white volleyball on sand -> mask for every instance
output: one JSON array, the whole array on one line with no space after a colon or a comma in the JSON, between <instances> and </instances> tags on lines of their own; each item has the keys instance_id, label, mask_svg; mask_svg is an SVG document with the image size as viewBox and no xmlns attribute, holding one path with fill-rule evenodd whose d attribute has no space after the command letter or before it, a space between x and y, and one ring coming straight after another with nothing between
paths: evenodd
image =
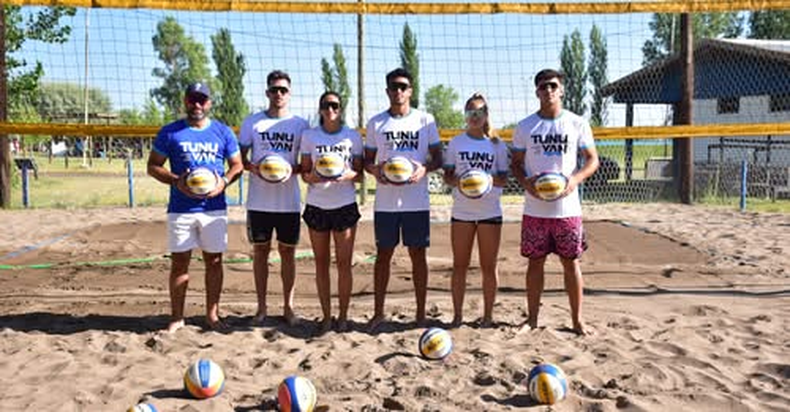
<instances>
[{"instance_id":1,"label":"white volleyball on sand","mask_svg":"<svg viewBox=\"0 0 790 412\"><path fill-rule=\"evenodd\" d=\"M317 400L317 393L315 387L309 379L299 376L289 376L280 383L277 395L279 410L283 412L312 412L315 408Z\"/></svg>"},{"instance_id":2,"label":"white volleyball on sand","mask_svg":"<svg viewBox=\"0 0 790 412\"><path fill-rule=\"evenodd\" d=\"M188 367L185 372L183 380L185 389L194 397L198 399L203 399L216 396L221 393L224 388L225 376L221 367L216 363L208 359L200 359Z\"/></svg>"},{"instance_id":3,"label":"white volleyball on sand","mask_svg":"<svg viewBox=\"0 0 790 412\"><path fill-rule=\"evenodd\" d=\"M395 183L404 183L408 181L414 172L414 165L408 158L401 156L394 156L387 160L382 167L385 178L390 182Z\"/></svg>"},{"instance_id":4,"label":"white volleyball on sand","mask_svg":"<svg viewBox=\"0 0 790 412\"><path fill-rule=\"evenodd\" d=\"M544 173L541 173L536 179L534 183L534 187L540 198L547 201L557 200L564 191L567 186L568 181L567 177L562 174L553 172L548 172Z\"/></svg>"},{"instance_id":5,"label":"white volleyball on sand","mask_svg":"<svg viewBox=\"0 0 790 412\"><path fill-rule=\"evenodd\" d=\"M425 330L421 335L418 344L418 348L420 353L424 358L432 360L438 360L443 359L450 355L453 349L453 345L452 338L449 332L440 328L433 327Z\"/></svg>"},{"instance_id":6,"label":"white volleyball on sand","mask_svg":"<svg viewBox=\"0 0 790 412\"><path fill-rule=\"evenodd\" d=\"M530 396L537 402L543 404L553 404L562 400L567 396L568 388L567 380L564 373L558 366L548 363L543 363L532 368L527 379L528 387Z\"/></svg>"},{"instance_id":7,"label":"white volleyball on sand","mask_svg":"<svg viewBox=\"0 0 790 412\"><path fill-rule=\"evenodd\" d=\"M493 177L488 173L478 169L470 169L461 175L458 180L458 190L465 196L472 199L480 198L490 192L493 187Z\"/></svg>"},{"instance_id":8,"label":"white volleyball on sand","mask_svg":"<svg viewBox=\"0 0 790 412\"><path fill-rule=\"evenodd\" d=\"M292 170L291 164L281 156L276 154L270 154L263 157L258 164L260 174L263 179L271 183L278 183L286 180L291 176Z\"/></svg>"},{"instance_id":9,"label":"white volleyball on sand","mask_svg":"<svg viewBox=\"0 0 790 412\"><path fill-rule=\"evenodd\" d=\"M148 403L141 403L129 408L127 412L158 412L157 408L153 405Z\"/></svg>"},{"instance_id":10,"label":"white volleyball on sand","mask_svg":"<svg viewBox=\"0 0 790 412\"><path fill-rule=\"evenodd\" d=\"M319 155L314 163L314 169L319 176L329 179L334 179L340 177L345 172L346 164L344 157L338 153L326 153Z\"/></svg>"},{"instance_id":11,"label":"white volleyball on sand","mask_svg":"<svg viewBox=\"0 0 790 412\"><path fill-rule=\"evenodd\" d=\"M217 176L215 172L205 167L198 167L189 172L186 178L186 186L193 194L202 196L207 194L214 190L217 186L218 182Z\"/></svg>"}]
</instances>

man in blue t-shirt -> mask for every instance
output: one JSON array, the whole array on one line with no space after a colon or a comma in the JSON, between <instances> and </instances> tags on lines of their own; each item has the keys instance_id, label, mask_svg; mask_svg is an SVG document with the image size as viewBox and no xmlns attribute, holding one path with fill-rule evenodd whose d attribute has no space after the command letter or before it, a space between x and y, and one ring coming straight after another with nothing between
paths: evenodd
<instances>
[{"instance_id":1,"label":"man in blue t-shirt","mask_svg":"<svg viewBox=\"0 0 790 412\"><path fill-rule=\"evenodd\" d=\"M169 284L171 300L172 318L166 330L173 332L184 326L184 306L189 277L188 273L192 250L199 247L202 251L205 268L205 284L207 296L206 321L209 328L220 328L224 326L219 316L219 302L223 279L222 254L227 248L227 207L224 194L225 188L242 173L243 169L238 142L230 128L219 121L212 121L208 116L212 103L208 86L204 83L193 83L187 87L184 99L187 117L162 127L158 133L148 160L147 172L155 179L170 186L170 197L168 205L168 244L171 255L171 266ZM186 178L189 173L199 167L207 168L214 172L217 182L216 187L204 195L194 195L187 186ZM166 161L170 161L170 169L163 167ZM226 173L223 166L227 160L229 168Z\"/></svg>"}]
</instances>

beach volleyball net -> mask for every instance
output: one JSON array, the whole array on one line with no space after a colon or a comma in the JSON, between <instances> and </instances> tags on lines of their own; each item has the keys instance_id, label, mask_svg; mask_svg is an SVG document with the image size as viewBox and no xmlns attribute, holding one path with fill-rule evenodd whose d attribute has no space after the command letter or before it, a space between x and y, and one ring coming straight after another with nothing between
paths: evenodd
<instances>
[{"instance_id":1,"label":"beach volleyball net","mask_svg":"<svg viewBox=\"0 0 790 412\"><path fill-rule=\"evenodd\" d=\"M40 179L56 186L76 173L89 172L83 181L105 172L118 182L68 190L56 205L70 205L70 197L88 194L92 205L108 201L126 203L127 172L120 159L138 163L131 174L142 175L151 140L161 125L180 116L182 91L189 81L208 80L214 92L213 115L236 127L247 113L265 108L266 74L275 69L287 71L292 79L291 111L317 124L318 96L329 87L346 96L345 118L349 126L363 129L365 121L388 106L384 74L403 65L415 74L413 106L434 113L444 142L463 131L463 104L472 93L480 91L488 98L491 122L500 136L509 141L514 124L539 108L533 76L547 66L563 70L567 76L565 107L591 120L602 160L601 170L584 186L583 199L592 202L677 200L679 181L676 139L693 139L694 199L726 202L742 195L776 201L790 196L790 44L789 39L790 0L632 1L421 3L359 1L329 2L130 0L13 0L5 2L6 66L7 79L6 120L0 123L0 132L8 136L14 157L39 157ZM695 83L692 126L674 126L681 97L680 13L690 13L696 41L694 49ZM137 197L138 204L166 202L167 187L147 187L142 177L135 182L146 195ZM452 203L438 173L429 180L433 204ZM520 201L520 189L512 180L506 191L511 201ZM360 197L372 202L376 184L369 180ZM122 191L120 196L90 192L102 186Z\"/></svg>"}]
</instances>

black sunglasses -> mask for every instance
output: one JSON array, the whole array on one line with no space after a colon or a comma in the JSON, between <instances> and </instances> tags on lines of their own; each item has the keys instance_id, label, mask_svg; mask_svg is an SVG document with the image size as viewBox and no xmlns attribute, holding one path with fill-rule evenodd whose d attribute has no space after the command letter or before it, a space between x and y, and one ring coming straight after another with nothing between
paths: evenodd
<instances>
[{"instance_id":1,"label":"black sunglasses","mask_svg":"<svg viewBox=\"0 0 790 412\"><path fill-rule=\"evenodd\" d=\"M284 95L288 93L289 91L290 90L286 87L280 86L272 86L268 88L268 92L272 94L280 94Z\"/></svg>"},{"instance_id":2,"label":"black sunglasses","mask_svg":"<svg viewBox=\"0 0 790 412\"><path fill-rule=\"evenodd\" d=\"M321 110L325 110L330 109L336 110L336 111L340 109L340 104L339 102L331 101L325 101L327 102L322 102L319 106Z\"/></svg>"},{"instance_id":3,"label":"black sunglasses","mask_svg":"<svg viewBox=\"0 0 790 412\"><path fill-rule=\"evenodd\" d=\"M559 84L555 82L544 82L546 83L541 83L538 87L538 89L544 91L549 89L551 90L555 90L559 88Z\"/></svg>"},{"instance_id":4,"label":"black sunglasses","mask_svg":"<svg viewBox=\"0 0 790 412\"><path fill-rule=\"evenodd\" d=\"M391 91L398 91L396 90L404 91L412 87L411 86L410 84L402 83L390 83L387 88Z\"/></svg>"},{"instance_id":5,"label":"black sunglasses","mask_svg":"<svg viewBox=\"0 0 790 412\"><path fill-rule=\"evenodd\" d=\"M206 103L209 99L209 97L199 93L195 93L187 95L186 99L189 103L196 104L196 103L202 105Z\"/></svg>"}]
</instances>

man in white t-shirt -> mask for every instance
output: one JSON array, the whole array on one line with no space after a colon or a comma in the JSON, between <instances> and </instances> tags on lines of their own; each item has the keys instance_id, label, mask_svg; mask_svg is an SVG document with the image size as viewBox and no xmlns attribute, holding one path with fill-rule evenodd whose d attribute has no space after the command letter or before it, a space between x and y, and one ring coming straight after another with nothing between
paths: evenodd
<instances>
[{"instance_id":1,"label":"man in white t-shirt","mask_svg":"<svg viewBox=\"0 0 790 412\"><path fill-rule=\"evenodd\" d=\"M547 255L553 252L559 256L563 267L565 287L569 297L573 329L578 334L586 334L581 318L583 283L580 265L580 258L586 246L582 226L582 213L578 186L595 172L599 164L598 156L589 123L579 116L563 109L562 100L564 93L564 75L552 69L544 69L535 76L536 94L540 101L540 110L519 122L514 132L511 170L525 191L525 199L522 225L521 254L529 259L527 277L528 327L535 329L538 325L538 315L544 283L544 268ZM537 176L545 172L561 173L568 178L567 187L558 200L546 201L539 198L534 185ZM585 161L581 168L577 168L577 156L580 152Z\"/></svg>"},{"instance_id":2,"label":"man in white t-shirt","mask_svg":"<svg viewBox=\"0 0 790 412\"><path fill-rule=\"evenodd\" d=\"M283 287L283 314L287 323L292 324L297 320L292 307L295 273L295 248L299 241L300 229L301 196L297 177L300 160L299 149L302 134L309 126L305 120L289 113L288 105L291 94L291 79L287 73L277 70L268 74L266 95L269 100L269 109L248 116L242 123L239 140L245 168L250 174L247 208L247 229L249 241L254 245L253 265L258 304L257 312L253 319L256 324L262 323L267 313L268 261L273 233L276 232L279 254L281 261L281 275ZM282 182L272 183L261 177L258 166L263 157L272 154L282 156L294 168L291 176Z\"/></svg>"},{"instance_id":3,"label":"man in white t-shirt","mask_svg":"<svg viewBox=\"0 0 790 412\"><path fill-rule=\"evenodd\" d=\"M391 260L396 246L402 241L408 249L412 264L412 276L416 298L416 320L418 324L424 324L428 274L426 250L430 242L430 204L427 173L442 167L442 149L433 115L410 107L409 103L412 92L412 75L406 70L399 67L386 75L387 93L390 103L389 109L374 116L367 124L364 161L366 171L376 177L377 183L374 212L374 223L377 251L374 274L375 308L373 317L368 324L372 331L385 319L384 304L390 273ZM383 175L381 165L393 156L406 157L414 164L414 172L405 184L390 184Z\"/></svg>"}]
</instances>

